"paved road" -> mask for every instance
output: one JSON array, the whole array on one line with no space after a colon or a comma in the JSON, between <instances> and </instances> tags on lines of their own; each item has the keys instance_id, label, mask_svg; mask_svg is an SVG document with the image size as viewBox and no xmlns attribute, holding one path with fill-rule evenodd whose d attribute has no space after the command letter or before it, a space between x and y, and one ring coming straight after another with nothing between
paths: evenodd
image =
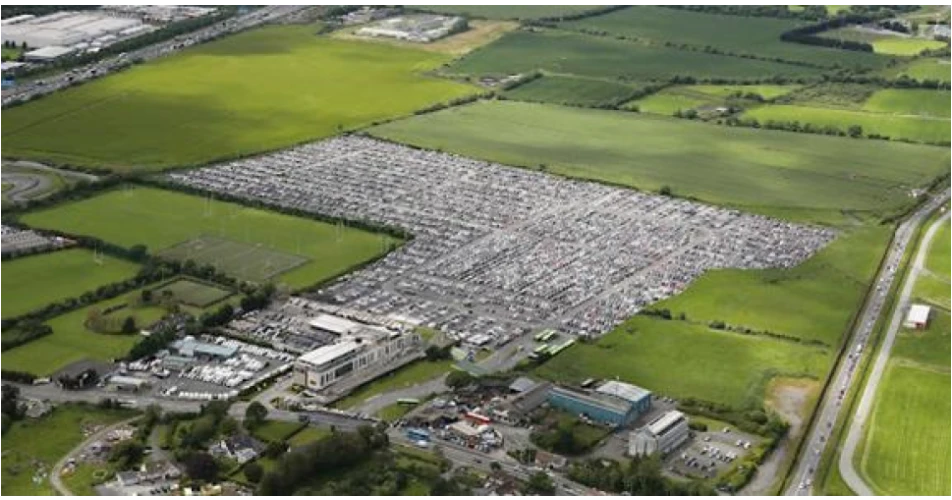
<instances>
[{"instance_id":1,"label":"paved road","mask_svg":"<svg viewBox=\"0 0 952 500\"><path fill-rule=\"evenodd\" d=\"M841 410L844 396L857 377L855 369L885 303L890 289L907 246L914 236L917 228L931 211L949 199L949 190L940 195L934 196L913 214L901 223L897 229L880 273L877 277L875 287L867 301L834 375L823 397L814 424L807 437L785 493L787 495L811 495L818 464L828 444L829 434Z\"/></svg>"},{"instance_id":2,"label":"paved road","mask_svg":"<svg viewBox=\"0 0 952 500\"><path fill-rule=\"evenodd\" d=\"M61 472L68 460L94 441L102 439L108 432L114 429L131 423L142 417L137 416L116 423L108 426L93 434L88 437L62 457L54 466L51 470L50 475L51 484L56 492L60 495L65 496L72 496L73 494L62 481Z\"/></svg>"},{"instance_id":3,"label":"paved road","mask_svg":"<svg viewBox=\"0 0 952 500\"><path fill-rule=\"evenodd\" d=\"M860 495L875 495L874 491L868 486L854 467L854 456L857 446L863 435L866 423L870 415L877 390L885 369L897 334L910 304L910 299L917 279L924 267L931 241L944 222L948 220L951 212L947 212L929 227L923 238L901 292L883 343L869 377L847 435L839 461L840 472L844 480L851 489Z\"/></svg>"},{"instance_id":4,"label":"paved road","mask_svg":"<svg viewBox=\"0 0 952 500\"><path fill-rule=\"evenodd\" d=\"M30 200L50 190L53 181L47 176L39 174L24 173L18 172L16 173L7 173L2 175L2 182L12 186L3 195L6 200L16 202Z\"/></svg>"},{"instance_id":5,"label":"paved road","mask_svg":"<svg viewBox=\"0 0 952 500\"><path fill-rule=\"evenodd\" d=\"M99 180L99 176L83 172L56 168L39 162L24 160L12 160L10 161L5 161L4 165L44 171L63 176L72 177L78 180L82 180L94 182Z\"/></svg>"}]
</instances>

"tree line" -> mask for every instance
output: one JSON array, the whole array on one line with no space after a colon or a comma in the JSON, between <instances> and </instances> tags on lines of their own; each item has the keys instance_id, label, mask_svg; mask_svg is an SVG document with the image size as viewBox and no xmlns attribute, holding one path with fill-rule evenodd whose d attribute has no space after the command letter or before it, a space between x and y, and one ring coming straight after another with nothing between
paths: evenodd
<instances>
[{"instance_id":1,"label":"tree line","mask_svg":"<svg viewBox=\"0 0 952 500\"><path fill-rule=\"evenodd\" d=\"M634 458L629 461L621 463L610 460L595 458L573 462L568 471L569 478L580 483L603 491L634 496L712 496L716 493L709 487L697 481L685 482L674 481L663 477L661 459L656 456L641 458Z\"/></svg>"}]
</instances>

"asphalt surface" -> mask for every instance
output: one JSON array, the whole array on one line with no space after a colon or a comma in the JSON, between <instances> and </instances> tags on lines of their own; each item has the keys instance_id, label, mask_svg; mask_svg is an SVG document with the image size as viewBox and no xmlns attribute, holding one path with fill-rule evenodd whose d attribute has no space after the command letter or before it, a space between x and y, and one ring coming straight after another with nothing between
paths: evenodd
<instances>
[{"instance_id":1,"label":"asphalt surface","mask_svg":"<svg viewBox=\"0 0 952 500\"><path fill-rule=\"evenodd\" d=\"M829 435L842 408L845 395L857 378L856 367L863 351L868 348L868 340L882 311L907 246L915 235L917 228L930 213L949 198L949 190L933 197L899 225L872 291L859 318L854 331L842 354L841 361L823 397L818 414L802 448L785 494L803 496L812 494L819 462L829 442Z\"/></svg>"},{"instance_id":2,"label":"asphalt surface","mask_svg":"<svg viewBox=\"0 0 952 500\"><path fill-rule=\"evenodd\" d=\"M910 300L916 281L924 267L931 241L944 222L948 220L951 212L947 212L929 227L923 238L901 292L882 346L876 359L852 421L839 460L839 466L842 477L849 487L859 495L875 495L874 491L865 482L855 468L853 458L864 431L865 425L871 413L875 397L889 358L897 334L910 304Z\"/></svg>"},{"instance_id":3,"label":"asphalt surface","mask_svg":"<svg viewBox=\"0 0 952 500\"><path fill-rule=\"evenodd\" d=\"M94 441L102 439L105 434L114 429L128 424L138 420L142 416L137 416L110 425L91 435L82 441L61 458L50 471L50 481L52 486L58 495L67 496L73 496L73 494L69 489L62 481L61 472L69 459L78 454L81 450L90 445Z\"/></svg>"}]
</instances>

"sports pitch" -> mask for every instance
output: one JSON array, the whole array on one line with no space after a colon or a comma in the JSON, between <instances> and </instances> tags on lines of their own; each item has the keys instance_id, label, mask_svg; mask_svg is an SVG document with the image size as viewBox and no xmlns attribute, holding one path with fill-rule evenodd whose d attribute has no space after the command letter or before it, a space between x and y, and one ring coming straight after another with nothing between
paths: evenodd
<instances>
[{"instance_id":1,"label":"sports pitch","mask_svg":"<svg viewBox=\"0 0 952 500\"><path fill-rule=\"evenodd\" d=\"M293 288L303 287L324 280L385 252L399 241L388 236L197 196L147 187L136 187L132 189L116 189L94 197L27 214L22 217L23 222L36 227L57 229L65 232L92 236L127 247L143 243L153 253L169 252L178 257L190 258L199 264L218 265L230 272L249 277L273 277ZM211 246L197 247L200 241Z\"/></svg>"},{"instance_id":2,"label":"sports pitch","mask_svg":"<svg viewBox=\"0 0 952 500\"><path fill-rule=\"evenodd\" d=\"M886 211L907 205L910 187L923 185L947 171L950 157L948 148L751 129L732 128L672 118L625 112L586 109L506 101L495 101L472 104L391 123L370 129L371 134L387 139L493 161L532 168L544 165L548 171L566 176L597 180L653 191L669 185L678 196L694 196L705 201L742 207L748 210L762 212L779 208Z\"/></svg>"},{"instance_id":3,"label":"sports pitch","mask_svg":"<svg viewBox=\"0 0 952 500\"><path fill-rule=\"evenodd\" d=\"M2 136L5 155L126 171L191 165L278 148L367 125L379 120L405 115L429 105L473 93L475 87L423 75L448 61L452 56L382 44L340 40L316 35L317 25L286 25L255 29L206 44L85 84L6 111Z\"/></svg>"},{"instance_id":4,"label":"sports pitch","mask_svg":"<svg viewBox=\"0 0 952 500\"><path fill-rule=\"evenodd\" d=\"M232 291L211 283L206 283L190 278L180 278L164 285L153 290L153 293L161 295L167 291L176 299L181 301L185 304L199 308L203 308L207 307L233 295Z\"/></svg>"},{"instance_id":5,"label":"sports pitch","mask_svg":"<svg viewBox=\"0 0 952 500\"><path fill-rule=\"evenodd\" d=\"M95 291L98 287L134 277L138 268L136 264L106 256L97 259L92 251L76 248L14 259L4 262L2 289L3 300L2 313L4 318L10 318L30 312L51 303L81 295L86 292Z\"/></svg>"}]
</instances>

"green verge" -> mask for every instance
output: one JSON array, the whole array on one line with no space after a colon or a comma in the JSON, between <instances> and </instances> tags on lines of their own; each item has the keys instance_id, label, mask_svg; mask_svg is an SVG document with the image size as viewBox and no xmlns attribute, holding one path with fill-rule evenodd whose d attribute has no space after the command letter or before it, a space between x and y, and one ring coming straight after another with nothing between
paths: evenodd
<instances>
[{"instance_id":1,"label":"green verge","mask_svg":"<svg viewBox=\"0 0 952 500\"><path fill-rule=\"evenodd\" d=\"M420 50L399 48L383 44L339 40L316 35L317 25L283 25L255 29L214 41L6 111L3 130L4 155L122 171L147 170L198 164L271 150L361 127L476 92L475 87L423 75L449 61L450 56Z\"/></svg>"},{"instance_id":2,"label":"green verge","mask_svg":"<svg viewBox=\"0 0 952 500\"><path fill-rule=\"evenodd\" d=\"M384 393L408 387L416 384L434 379L451 370L453 362L448 360L435 361L421 360L411 363L391 373L376 379L360 387L346 397L341 399L334 403L333 407L345 409L356 407L371 398Z\"/></svg>"}]
</instances>

